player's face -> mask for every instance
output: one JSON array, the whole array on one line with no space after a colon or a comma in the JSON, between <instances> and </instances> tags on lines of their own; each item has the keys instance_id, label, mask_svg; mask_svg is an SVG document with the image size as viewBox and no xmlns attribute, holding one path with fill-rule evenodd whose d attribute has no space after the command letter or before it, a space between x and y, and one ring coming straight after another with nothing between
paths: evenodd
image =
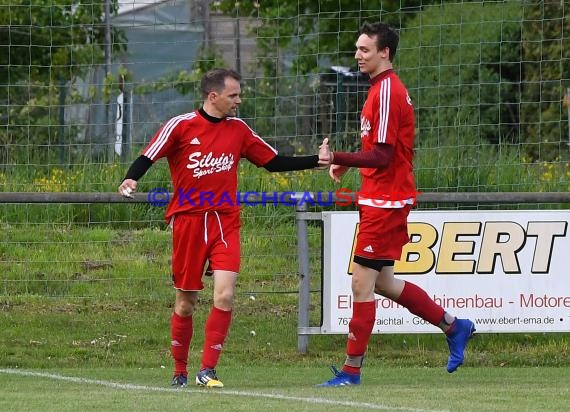
<instances>
[{"instance_id":1,"label":"player's face","mask_svg":"<svg viewBox=\"0 0 570 412\"><path fill-rule=\"evenodd\" d=\"M218 93L214 92L215 94L212 104L214 105L216 110L224 117L229 116L237 116L237 110L241 102L240 94L241 92L240 82L230 77L225 79L225 87Z\"/></svg>"},{"instance_id":2,"label":"player's face","mask_svg":"<svg viewBox=\"0 0 570 412\"><path fill-rule=\"evenodd\" d=\"M356 43L356 47L355 58L358 64L359 70L363 73L367 74L371 77L375 76L386 69L386 65L389 64L389 49L385 48L381 50L377 49L376 41L377 37L376 35L370 37L366 34L361 34Z\"/></svg>"}]
</instances>

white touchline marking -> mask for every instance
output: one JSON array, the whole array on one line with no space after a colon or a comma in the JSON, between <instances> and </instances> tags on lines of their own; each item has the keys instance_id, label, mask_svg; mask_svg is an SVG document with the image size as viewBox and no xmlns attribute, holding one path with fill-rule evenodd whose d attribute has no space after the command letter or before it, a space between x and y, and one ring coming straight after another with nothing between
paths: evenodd
<instances>
[{"instance_id":1,"label":"white touchline marking","mask_svg":"<svg viewBox=\"0 0 570 412\"><path fill-rule=\"evenodd\" d=\"M446 412L442 410L435 410L392 406L362 402L336 400L314 397L301 397L270 393L228 390L223 389L221 390L208 390L208 394L217 395L228 395L293 401L334 406L343 406L376 410L392 410L414 412ZM97 385L116 389L155 392L198 394L204 394L204 390L194 390L187 388L182 389L176 388L166 388L132 384L126 384L109 381L91 379L71 376L67 376L49 373L28 371L16 369L0 369L0 373L24 376L40 377L76 383Z\"/></svg>"}]
</instances>

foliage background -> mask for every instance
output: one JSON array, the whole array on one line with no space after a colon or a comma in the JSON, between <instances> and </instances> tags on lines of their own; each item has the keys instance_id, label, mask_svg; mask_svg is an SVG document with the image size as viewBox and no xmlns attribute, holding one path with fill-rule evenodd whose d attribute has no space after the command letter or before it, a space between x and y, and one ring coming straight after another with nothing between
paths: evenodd
<instances>
[{"instance_id":1,"label":"foliage background","mask_svg":"<svg viewBox=\"0 0 570 412\"><path fill-rule=\"evenodd\" d=\"M348 1L272 0L260 2L223 0L214 2L198 2L209 6L212 13L224 13L230 18L253 21L250 34L256 41L255 71L244 82L244 100L240 115L284 154L311 152L324 135L331 137L339 148L357 149L356 131L360 106L367 87L366 79L346 77L330 71L331 66L345 66L355 71L353 55L355 35L362 22L381 20L394 26L401 32L401 45L394 65L408 87L416 107L419 146L437 146L491 145L496 151L509 144L526 161L565 161L569 158L567 108L564 102L570 69L570 14L562 1L484 1L384 0L376 3ZM149 82L131 77L128 63L107 76L101 84L85 85L93 70L105 64L104 1L88 3L70 0L12 0L0 6L0 104L5 110L0 111L0 164L5 169L15 165L61 163L62 145L73 150L65 156L64 163L76 164L114 161L90 147L101 142L89 141L73 146L75 137L84 134L88 124L79 122L61 125L61 109L72 110L77 105L106 105L117 91L117 75L124 74L127 86L139 97L174 91L193 106L199 104L196 85L201 75L211 67L227 64L216 45L200 49L192 66L185 70L168 72L163 78ZM111 26L113 60L129 51L129 44L120 26ZM134 136L135 146L124 161L130 160L151 136ZM111 1L112 13L118 12L118 2Z\"/></svg>"},{"instance_id":2,"label":"foliage background","mask_svg":"<svg viewBox=\"0 0 570 412\"><path fill-rule=\"evenodd\" d=\"M563 91L568 86L569 8L560 1L352 1L273 0L241 3L238 11L233 0L211 3L230 15L258 19L253 29L258 49L256 75L245 80L241 116L283 153L313 153L323 135L329 134L337 148L357 149L358 110L367 86L366 79L347 79L328 70L337 64L354 68L353 54L356 29L363 21L380 19L396 26L403 36L395 65L410 90L417 108L418 141L415 166L419 191L526 191L531 192L570 191L570 168ZM170 278L170 235L163 220L164 209L141 204L0 204L0 364L4 367L84 370L87 376L166 385L171 377L168 328L173 299ZM61 142L71 145L87 124L60 125L60 108L105 104L116 89L116 73L82 91L90 72L104 63L103 1L13 0L0 4L0 192L114 192L130 161L99 157L86 142L59 161ZM358 399L371 403L370 387L381 388L372 400L384 404L386 398L409 400L419 408L450 408L449 399L459 400L450 409L477 410L493 407L564 410L570 354L569 334L482 335L472 341L462 374L449 377L442 368L447 356L444 338L438 335L381 335L370 340L366 382ZM345 336L312 336L308 355L297 353L298 264L296 258L296 237L292 207L257 207L243 208L243 269L237 289L236 315L221 366L224 378L255 390L274 387L296 395L305 379L325 380L326 364L338 362ZM196 103L196 86L202 72L223 63L218 48L201 49L193 66L152 82L132 79L128 66L123 68L128 87L137 95L152 97L154 92ZM273 175L244 162L239 171L240 191L336 190L324 170ZM62 399L59 388L34 380L34 398L30 407L30 383L10 376L6 381L8 410L18 398L24 410L44 406L46 396ZM159 161L139 183L143 192L159 186L171 190L167 164ZM321 227L309 224L311 273L320 274ZM320 321L320 277L311 276L311 325ZM207 292L200 296L196 324L202 325L212 300ZM112 34L115 55L130 47L117 27ZM191 364L197 367L203 335L197 332L191 351ZM358 174L353 170L344 178L341 186L357 190ZM84 385L77 392L64 395L85 408ZM494 205L505 208L568 208L564 205ZM419 205L428 208L485 208L489 205ZM135 136L134 157L150 136ZM109 394L96 392L93 396L103 402ZM346 120L344 129L335 114L339 111ZM139 395L128 406L142 407ZM240 406L251 411L251 402Z\"/></svg>"}]
</instances>

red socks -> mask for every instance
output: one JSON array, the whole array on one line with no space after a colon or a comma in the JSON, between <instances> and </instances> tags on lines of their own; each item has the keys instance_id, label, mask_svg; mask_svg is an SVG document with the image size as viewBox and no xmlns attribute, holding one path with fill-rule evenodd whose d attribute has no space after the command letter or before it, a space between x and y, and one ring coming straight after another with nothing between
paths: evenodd
<instances>
[{"instance_id":1,"label":"red socks","mask_svg":"<svg viewBox=\"0 0 570 412\"><path fill-rule=\"evenodd\" d=\"M349 323L349 333L347 341L347 358L353 357L360 360L359 365L354 364L350 365L345 364L342 369L346 372L354 374L360 373L360 369L362 358L365 354L375 321L376 311L375 301L369 301L365 302L353 302L353 312L351 320Z\"/></svg>"},{"instance_id":2,"label":"red socks","mask_svg":"<svg viewBox=\"0 0 570 412\"><path fill-rule=\"evenodd\" d=\"M186 376L187 374L187 362L190 342L193 334L193 317L181 317L177 314L174 311L171 318L171 353L174 360L175 371L174 374L177 375L182 374Z\"/></svg>"},{"instance_id":3,"label":"red socks","mask_svg":"<svg viewBox=\"0 0 570 412\"><path fill-rule=\"evenodd\" d=\"M200 369L209 368L213 368L217 365L220 354L231 323L232 312L219 309L213 306L205 325L205 337L201 365Z\"/></svg>"},{"instance_id":4,"label":"red socks","mask_svg":"<svg viewBox=\"0 0 570 412\"><path fill-rule=\"evenodd\" d=\"M231 311L224 311L213 306L206 323L205 328L205 338L201 365L200 369L207 368L214 368L217 364L222 348L230 326L232 313ZM182 374L187 376L187 365L190 342L193 334L193 317L182 317L173 312L171 319L171 353L174 360L175 371L175 375Z\"/></svg>"},{"instance_id":5,"label":"red socks","mask_svg":"<svg viewBox=\"0 0 570 412\"><path fill-rule=\"evenodd\" d=\"M407 308L412 313L427 321L433 325L438 326L442 320L445 313L444 309L435 303L427 294L424 290L412 283L405 281L405 286L400 296L395 302Z\"/></svg>"},{"instance_id":6,"label":"red socks","mask_svg":"<svg viewBox=\"0 0 570 412\"><path fill-rule=\"evenodd\" d=\"M354 302L352 319L349 324L349 334L347 342L347 360L342 370L348 373L355 374L359 374L362 359L366 351L370 336L374 325L376 312L375 301L369 301L367 302ZM405 307L412 313L418 316L432 324L438 327L444 317L445 311L430 298L424 290L412 283L406 281L402 292L396 303Z\"/></svg>"}]
</instances>

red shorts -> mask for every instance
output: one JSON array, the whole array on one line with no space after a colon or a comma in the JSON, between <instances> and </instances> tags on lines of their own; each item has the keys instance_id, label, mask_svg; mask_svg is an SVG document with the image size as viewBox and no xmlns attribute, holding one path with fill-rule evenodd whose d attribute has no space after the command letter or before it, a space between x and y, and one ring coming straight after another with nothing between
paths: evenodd
<instances>
[{"instance_id":1,"label":"red shorts","mask_svg":"<svg viewBox=\"0 0 570 412\"><path fill-rule=\"evenodd\" d=\"M196 214L179 214L175 216L172 226L173 233L172 272L174 287L184 291L198 291L204 288L202 281L206 262L209 270L224 270L238 273L240 269L240 213L221 213L213 211Z\"/></svg>"},{"instance_id":2,"label":"red shorts","mask_svg":"<svg viewBox=\"0 0 570 412\"><path fill-rule=\"evenodd\" d=\"M403 246L410 241L407 226L407 218L411 209L409 205L402 208L380 208L362 205L359 208L359 213L360 221L355 250L354 254L358 256L370 259L401 260Z\"/></svg>"}]
</instances>

